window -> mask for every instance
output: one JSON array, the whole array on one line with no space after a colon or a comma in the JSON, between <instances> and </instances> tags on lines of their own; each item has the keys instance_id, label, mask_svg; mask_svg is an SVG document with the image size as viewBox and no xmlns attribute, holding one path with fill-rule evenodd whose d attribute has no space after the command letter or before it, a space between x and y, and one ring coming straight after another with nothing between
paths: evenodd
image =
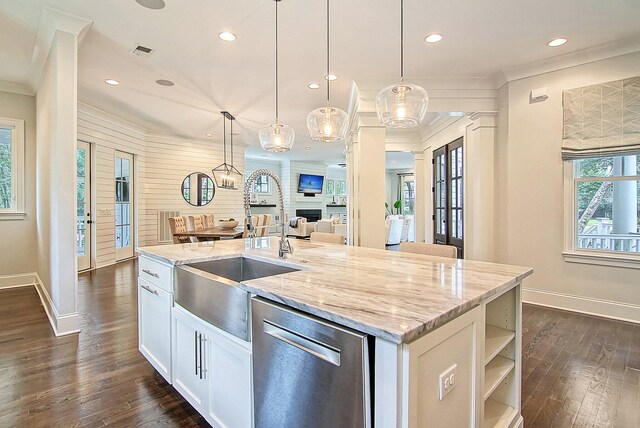
<instances>
[{"instance_id":1,"label":"window","mask_svg":"<svg viewBox=\"0 0 640 428\"><path fill-rule=\"evenodd\" d=\"M640 218L640 154L631 155L589 158L572 161L574 173L573 185L574 201L574 248L578 251L601 252L640 255L640 232L638 219Z\"/></svg>"},{"instance_id":2,"label":"window","mask_svg":"<svg viewBox=\"0 0 640 428\"><path fill-rule=\"evenodd\" d=\"M256 177L256 179L254 183L254 193L266 194L270 194L271 193L270 184L270 177L265 175L261 176Z\"/></svg>"},{"instance_id":3,"label":"window","mask_svg":"<svg viewBox=\"0 0 640 428\"><path fill-rule=\"evenodd\" d=\"M404 177L403 186L403 213L406 215L413 215L415 207L415 184L413 176L409 179Z\"/></svg>"},{"instance_id":4,"label":"window","mask_svg":"<svg viewBox=\"0 0 640 428\"><path fill-rule=\"evenodd\" d=\"M200 207L206 205L213 199L214 194L213 181L205 174L198 174L198 180L200 188L199 203Z\"/></svg>"},{"instance_id":5,"label":"window","mask_svg":"<svg viewBox=\"0 0 640 428\"><path fill-rule=\"evenodd\" d=\"M21 219L24 215L24 121L5 118L0 118L0 219Z\"/></svg>"}]
</instances>

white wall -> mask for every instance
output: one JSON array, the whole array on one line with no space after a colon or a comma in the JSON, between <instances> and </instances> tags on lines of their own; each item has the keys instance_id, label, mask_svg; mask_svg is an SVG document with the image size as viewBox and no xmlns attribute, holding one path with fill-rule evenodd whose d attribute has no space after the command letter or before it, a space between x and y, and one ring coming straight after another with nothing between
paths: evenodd
<instances>
[{"instance_id":1,"label":"white wall","mask_svg":"<svg viewBox=\"0 0 640 428\"><path fill-rule=\"evenodd\" d=\"M24 120L25 124L25 204L26 216L20 220L1 220L0 225L0 276L10 276L33 273L37 271L38 265L38 253L34 251L34 246L37 240L36 221L36 106L35 97L5 92L0 91L0 117L4 117ZM12 281L11 285L18 285ZM7 284L11 283L7 280Z\"/></svg>"},{"instance_id":2,"label":"white wall","mask_svg":"<svg viewBox=\"0 0 640 428\"><path fill-rule=\"evenodd\" d=\"M560 153L562 137L562 90L621 79L640 75L640 52L511 82L500 93L500 111L499 124L508 123L508 130L502 129L498 134L497 170L499 174L498 213L499 243L498 247L499 261L534 267L534 274L524 282L526 300L625 318L640 320L640 271L633 269L568 263L563 260L563 165ZM529 104L530 90L547 86L549 97L545 102Z\"/></svg>"}]
</instances>

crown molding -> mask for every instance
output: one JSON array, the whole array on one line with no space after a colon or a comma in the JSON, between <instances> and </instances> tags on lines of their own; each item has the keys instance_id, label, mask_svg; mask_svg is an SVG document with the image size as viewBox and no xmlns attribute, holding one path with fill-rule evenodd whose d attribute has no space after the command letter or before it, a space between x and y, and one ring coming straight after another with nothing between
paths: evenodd
<instances>
[{"instance_id":1,"label":"crown molding","mask_svg":"<svg viewBox=\"0 0 640 428\"><path fill-rule=\"evenodd\" d=\"M23 83L0 80L0 91L5 92L18 94L30 96L34 96L35 94L33 90L26 84Z\"/></svg>"},{"instance_id":2,"label":"crown molding","mask_svg":"<svg viewBox=\"0 0 640 428\"><path fill-rule=\"evenodd\" d=\"M636 36L619 40L605 44L572 52L554 57L517 66L501 71L494 76L495 83L495 87L498 88L509 82L551 72L586 64L640 51L640 36Z\"/></svg>"}]
</instances>

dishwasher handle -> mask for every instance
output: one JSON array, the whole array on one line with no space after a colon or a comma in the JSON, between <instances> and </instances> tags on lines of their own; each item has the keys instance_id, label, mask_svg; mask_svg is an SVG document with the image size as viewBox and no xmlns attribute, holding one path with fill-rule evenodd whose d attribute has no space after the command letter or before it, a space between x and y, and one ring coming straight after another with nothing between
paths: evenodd
<instances>
[{"instance_id":1,"label":"dishwasher handle","mask_svg":"<svg viewBox=\"0 0 640 428\"><path fill-rule=\"evenodd\" d=\"M340 350L331 347L327 345L309 338L272 322L264 318L263 323L264 334L265 333L283 342L324 360L338 367L341 365L340 356Z\"/></svg>"}]
</instances>

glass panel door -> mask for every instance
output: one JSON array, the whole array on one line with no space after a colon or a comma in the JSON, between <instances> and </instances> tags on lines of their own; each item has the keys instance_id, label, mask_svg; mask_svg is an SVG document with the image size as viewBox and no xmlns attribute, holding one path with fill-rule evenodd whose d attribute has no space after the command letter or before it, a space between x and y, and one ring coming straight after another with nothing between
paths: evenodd
<instances>
[{"instance_id":1,"label":"glass panel door","mask_svg":"<svg viewBox=\"0 0 640 428\"><path fill-rule=\"evenodd\" d=\"M463 233L463 201L464 197L463 176L463 139L460 138L438 149L433 152L433 180L434 212L433 216L434 226L434 243L452 245L458 248L458 257L462 259L464 246Z\"/></svg>"},{"instance_id":2,"label":"glass panel door","mask_svg":"<svg viewBox=\"0 0 640 428\"><path fill-rule=\"evenodd\" d=\"M434 243L447 244L446 221L447 223L447 182L446 178L447 174L446 150L446 146L434 151L433 166L433 181L434 185L433 189L434 199Z\"/></svg>"},{"instance_id":3,"label":"glass panel door","mask_svg":"<svg viewBox=\"0 0 640 428\"><path fill-rule=\"evenodd\" d=\"M78 271L86 270L91 268L91 226L92 222L90 208L91 204L90 193L90 173L91 169L90 144L78 141L77 148L77 175L76 182L77 206L76 229L76 242L78 265Z\"/></svg>"},{"instance_id":4,"label":"glass panel door","mask_svg":"<svg viewBox=\"0 0 640 428\"><path fill-rule=\"evenodd\" d=\"M134 253L133 233L134 229L133 200L133 190L134 186L133 181L133 169L134 165L133 160L133 155L116 151L115 164L115 236L116 260L120 260L133 257Z\"/></svg>"}]
</instances>

